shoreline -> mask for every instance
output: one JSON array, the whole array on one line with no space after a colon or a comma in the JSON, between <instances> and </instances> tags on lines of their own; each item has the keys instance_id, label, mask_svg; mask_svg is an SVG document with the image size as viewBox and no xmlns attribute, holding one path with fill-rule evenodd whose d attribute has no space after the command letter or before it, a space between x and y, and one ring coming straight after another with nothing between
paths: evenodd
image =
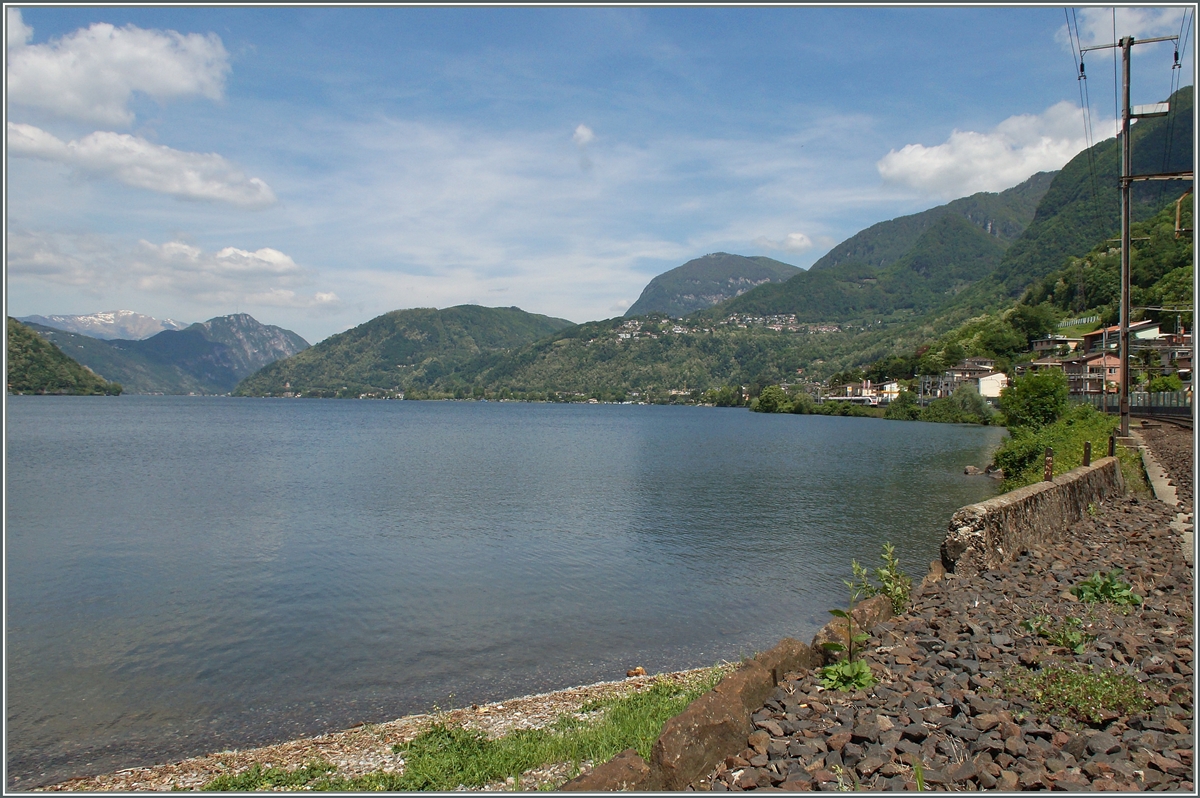
<instances>
[{"instance_id":1,"label":"shoreline","mask_svg":"<svg viewBox=\"0 0 1200 798\"><path fill-rule=\"evenodd\" d=\"M661 679L680 681L710 668L704 667L659 674L629 677L465 707L408 715L378 724L365 723L342 730L248 749L234 749L191 757L170 763L127 768L115 772L79 777L33 788L31 792L79 791L84 792L133 792L137 791L196 790L218 776L235 774L256 765L290 768L303 765L314 759L324 759L336 765L340 775L354 776L377 770L394 771L402 764L402 757L392 752L392 745L408 742L437 721L479 730L492 739L516 730L544 728L564 714L577 712L587 702L643 691ZM564 780L568 774L562 766L549 766L530 776L533 783ZM503 789L507 785L496 785L493 789Z\"/></svg>"}]
</instances>

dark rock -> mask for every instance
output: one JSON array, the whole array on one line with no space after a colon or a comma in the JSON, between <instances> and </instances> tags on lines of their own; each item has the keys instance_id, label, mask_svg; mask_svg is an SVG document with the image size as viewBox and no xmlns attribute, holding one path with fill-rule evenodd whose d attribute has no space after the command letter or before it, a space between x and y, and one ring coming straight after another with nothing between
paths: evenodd
<instances>
[{"instance_id":1,"label":"dark rock","mask_svg":"<svg viewBox=\"0 0 1200 798\"><path fill-rule=\"evenodd\" d=\"M643 791L661 789L654 778L650 767L634 749L630 748L620 753L611 760L557 788L566 791L608 792L615 791Z\"/></svg>"}]
</instances>

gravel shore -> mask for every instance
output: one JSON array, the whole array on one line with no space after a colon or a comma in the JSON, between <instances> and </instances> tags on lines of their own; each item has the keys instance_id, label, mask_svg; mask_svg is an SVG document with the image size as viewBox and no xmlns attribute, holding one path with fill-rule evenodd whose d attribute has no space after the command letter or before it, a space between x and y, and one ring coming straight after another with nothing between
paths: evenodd
<instances>
[{"instance_id":1,"label":"gravel shore","mask_svg":"<svg viewBox=\"0 0 1200 798\"><path fill-rule=\"evenodd\" d=\"M634 677L469 707L407 716L381 724L368 724L320 736L251 749L226 751L156 766L132 768L108 774L79 778L44 787L34 791L134 792L198 789L218 776L243 772L254 764L293 769L318 758L336 764L339 775L351 777L378 770L394 771L402 767L402 758L393 752L392 745L408 742L435 722L477 729L494 738L516 730L542 728L553 723L564 713L578 712L586 703L649 689L658 680L686 681L704 668L664 674ZM548 784L560 784L570 776L570 765L551 765L522 775L521 789L536 789ZM500 783L482 788L486 790L513 789L515 785Z\"/></svg>"},{"instance_id":2,"label":"gravel shore","mask_svg":"<svg viewBox=\"0 0 1200 798\"><path fill-rule=\"evenodd\" d=\"M756 728L742 754L730 757L700 786L715 790L761 790L916 789L915 761L927 789L1194 791L1193 685L1194 619L1193 573L1181 554L1179 533L1169 527L1176 511L1153 498L1128 496L1105 502L1067 532L1062 542L1031 549L1014 562L976 577L947 576L916 595L909 611L877 627L863 652L879 683L868 691L851 694L821 689L816 674L789 674L754 718ZM1087 722L1042 709L1031 692L1012 689L1020 678L1066 666L1133 675L1152 704L1141 711L1100 710ZM1191 433L1162 429L1145 436L1189 507L1192 500ZM1069 590L1094 573L1118 568L1144 602L1133 610L1103 603L1083 604ZM1090 637L1080 651L1054 645L1022 626L1035 616L1048 616L1055 625L1070 617L1081 620L1079 630Z\"/></svg>"}]
</instances>

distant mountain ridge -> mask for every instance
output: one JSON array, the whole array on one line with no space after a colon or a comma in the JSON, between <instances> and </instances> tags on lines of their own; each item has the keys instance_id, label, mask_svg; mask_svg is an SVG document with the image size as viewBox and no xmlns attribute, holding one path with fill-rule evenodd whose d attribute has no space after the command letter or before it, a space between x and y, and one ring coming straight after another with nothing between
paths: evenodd
<instances>
[{"instance_id":1,"label":"distant mountain ridge","mask_svg":"<svg viewBox=\"0 0 1200 798\"><path fill-rule=\"evenodd\" d=\"M262 324L247 314L235 314L193 324L182 330L166 330L144 340L126 339L104 340L34 324L29 325L43 337L98 374L121 384L127 393L200 394L227 394L243 379L269 364L307 349L309 344L294 332L275 326Z\"/></svg>"},{"instance_id":2,"label":"distant mountain ridge","mask_svg":"<svg viewBox=\"0 0 1200 798\"><path fill-rule=\"evenodd\" d=\"M738 296L764 283L785 281L801 271L798 267L760 256L750 257L718 252L694 259L652 279L638 299L623 315L630 317L659 312L681 317Z\"/></svg>"},{"instance_id":3,"label":"distant mountain ridge","mask_svg":"<svg viewBox=\"0 0 1200 798\"><path fill-rule=\"evenodd\" d=\"M161 319L127 310L118 310L79 315L54 315L48 316L34 315L17 318L21 323L36 324L105 340L123 339L138 340L144 339L166 330L181 330L189 325L170 319Z\"/></svg>"},{"instance_id":4,"label":"distant mountain ridge","mask_svg":"<svg viewBox=\"0 0 1200 798\"><path fill-rule=\"evenodd\" d=\"M811 267L783 283L764 285L713 308L706 316L737 314L770 315L794 314L800 322L839 322L902 313L921 314L943 307L968 288L994 274L1009 246L1020 237L1035 215L1038 204L1052 183L1055 173L1037 173L1019 185L999 193L982 192L918 213L878 223L840 243Z\"/></svg>"},{"instance_id":5,"label":"distant mountain ridge","mask_svg":"<svg viewBox=\"0 0 1200 798\"><path fill-rule=\"evenodd\" d=\"M1050 186L1057 172L1040 172L1014 187L998 193L980 192L919 213L899 217L872 225L836 246L812 265L811 270L821 270L849 262L857 262L881 269L898 260L915 245L923 233L945 216L952 215L963 218L1008 245L1018 238L1033 220L1038 204Z\"/></svg>"},{"instance_id":6,"label":"distant mountain ridge","mask_svg":"<svg viewBox=\"0 0 1200 798\"><path fill-rule=\"evenodd\" d=\"M106 381L64 353L53 343L42 338L32 329L9 316L7 320L7 340L6 387L9 394L107 395L121 394L122 389L120 385Z\"/></svg>"},{"instance_id":7,"label":"distant mountain ridge","mask_svg":"<svg viewBox=\"0 0 1200 798\"><path fill-rule=\"evenodd\" d=\"M301 395L312 397L387 395L429 385L438 380L464 371L473 374L488 362L573 324L566 320L529 313L516 307L488 308L476 305L463 305L444 309L422 308L391 311L345 332L329 337L299 354L268 365L237 386L236 395L255 396Z\"/></svg>"}]
</instances>

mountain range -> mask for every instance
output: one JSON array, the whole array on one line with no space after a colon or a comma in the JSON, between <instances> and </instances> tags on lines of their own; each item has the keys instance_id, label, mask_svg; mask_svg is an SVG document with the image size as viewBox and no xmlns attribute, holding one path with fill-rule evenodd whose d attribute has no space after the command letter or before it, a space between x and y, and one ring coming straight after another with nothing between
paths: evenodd
<instances>
[{"instance_id":1,"label":"mountain range","mask_svg":"<svg viewBox=\"0 0 1200 798\"><path fill-rule=\"evenodd\" d=\"M140 340L166 330L180 330L186 328L188 324L168 319L159 319L129 310L115 310L82 315L57 315L47 316L35 315L19 317L18 321L85 335L103 340L124 339Z\"/></svg>"},{"instance_id":2,"label":"mountain range","mask_svg":"<svg viewBox=\"0 0 1200 798\"><path fill-rule=\"evenodd\" d=\"M1119 227L1116 199L1118 143L1110 138L1079 154L1057 173L1039 173L1006 192L978 193L926 211L872 225L834 248L806 271L766 258L713 252L654 278L625 317L577 325L513 308L462 307L392 311L296 354L270 363L237 386L237 395L382 396L405 392L413 396L604 397L678 393L731 384L764 383L818 376L906 352L973 319L1012 306L1018 296L1058 296L1058 288L1045 282L1112 236ZM1168 117L1140 120L1131 133L1135 173L1192 169L1192 89L1189 85L1171 97ZM1133 217L1141 221L1160 213L1184 190L1175 183L1135 183ZM144 342L121 341L116 348L151 360L158 337L187 334L208 341L208 334L192 328L160 333ZM218 358L198 352L184 371L191 379L223 377L226 386L235 369L216 374ZM1180 283L1181 253L1161 263Z\"/></svg>"},{"instance_id":3,"label":"mountain range","mask_svg":"<svg viewBox=\"0 0 1200 798\"><path fill-rule=\"evenodd\" d=\"M72 358L108 380L120 383L127 393L199 394L227 394L242 380L274 361L294 355L308 348L308 343L296 333L275 326L263 325L247 314L233 314L190 325L182 330L165 330L144 339L119 339L105 340L34 323L27 325Z\"/></svg>"},{"instance_id":4,"label":"mountain range","mask_svg":"<svg viewBox=\"0 0 1200 798\"><path fill-rule=\"evenodd\" d=\"M494 308L465 305L443 309L423 308L392 311L345 332L330 337L294 357L271 364L237 387L237 395L281 395L301 392L306 396L329 396L390 395L433 384L449 376L477 370L481 364L503 356L507 353L573 324L566 320L528 313L516 307Z\"/></svg>"}]
</instances>

